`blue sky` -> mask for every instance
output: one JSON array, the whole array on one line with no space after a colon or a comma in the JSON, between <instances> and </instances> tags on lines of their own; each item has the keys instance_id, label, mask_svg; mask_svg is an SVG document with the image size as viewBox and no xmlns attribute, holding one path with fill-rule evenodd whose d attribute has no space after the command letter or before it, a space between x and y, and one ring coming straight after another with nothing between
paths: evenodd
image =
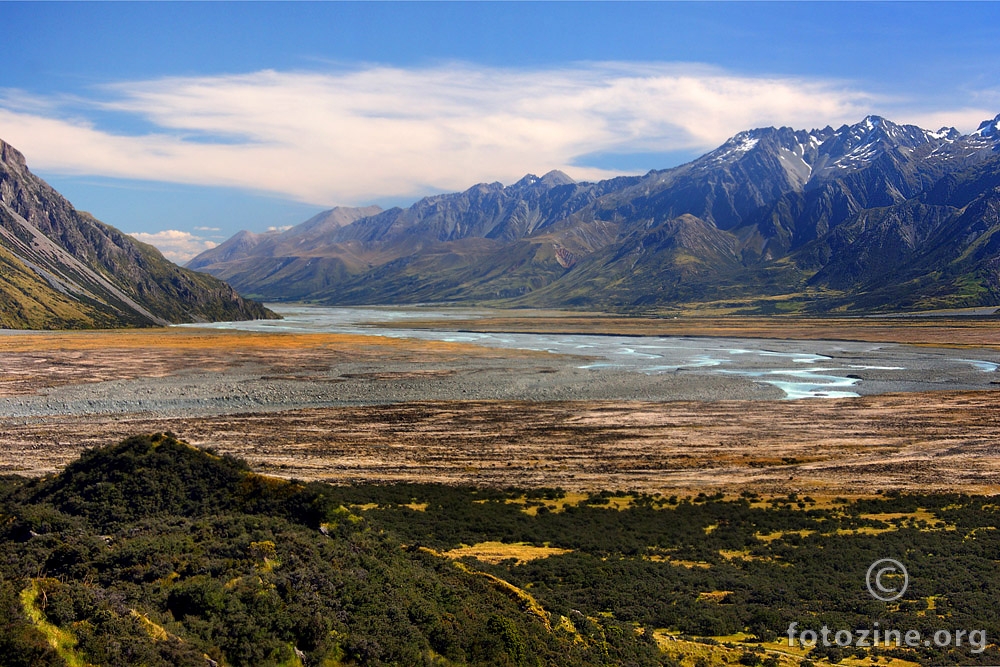
<instances>
[{"instance_id":1,"label":"blue sky","mask_svg":"<svg viewBox=\"0 0 1000 667\"><path fill-rule=\"evenodd\" d=\"M459 190L481 181L513 182L524 174L560 168L581 181L672 166L710 150L741 129L782 124L803 129L856 122L870 112L933 129L946 125L968 131L1000 112L1000 3L738 2L282 3L1 3L0 136L25 153L30 167L84 211L155 244L179 262L244 228L256 231L295 224L333 205L404 205L430 193Z\"/></svg>"}]
</instances>

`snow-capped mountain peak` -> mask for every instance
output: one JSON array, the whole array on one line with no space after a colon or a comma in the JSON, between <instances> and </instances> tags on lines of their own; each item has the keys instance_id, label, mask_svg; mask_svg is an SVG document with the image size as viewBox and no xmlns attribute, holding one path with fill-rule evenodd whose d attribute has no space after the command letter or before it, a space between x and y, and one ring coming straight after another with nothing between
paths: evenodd
<instances>
[{"instance_id":1,"label":"snow-capped mountain peak","mask_svg":"<svg viewBox=\"0 0 1000 667\"><path fill-rule=\"evenodd\" d=\"M863 119L862 124L869 130L873 130L878 127L882 125L885 119L879 116L875 115L868 115Z\"/></svg>"},{"instance_id":2,"label":"snow-capped mountain peak","mask_svg":"<svg viewBox=\"0 0 1000 667\"><path fill-rule=\"evenodd\" d=\"M994 139L1000 139L1000 113L994 119L983 121L975 132L972 132L973 136L977 136Z\"/></svg>"}]
</instances>

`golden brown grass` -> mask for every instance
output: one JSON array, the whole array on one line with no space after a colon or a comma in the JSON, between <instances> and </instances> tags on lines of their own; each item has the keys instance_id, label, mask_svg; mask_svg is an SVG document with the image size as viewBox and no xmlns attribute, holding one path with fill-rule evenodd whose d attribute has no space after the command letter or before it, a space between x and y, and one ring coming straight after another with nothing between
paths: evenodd
<instances>
[{"instance_id":1,"label":"golden brown grass","mask_svg":"<svg viewBox=\"0 0 1000 667\"><path fill-rule=\"evenodd\" d=\"M0 396L21 395L56 386L147 377L164 377L185 372L219 372L248 364L257 364L273 377L302 378L346 362L368 362L374 364L415 361L429 367L410 371L409 375L434 376L453 372L440 367L456 360L510 358L544 356L541 352L493 349L461 343L413 340L364 335L249 332L242 331L184 328L162 329L73 331L69 332L33 332L0 337L0 349L4 354L4 366L0 375ZM402 377L407 373L373 373L365 379L375 380Z\"/></svg>"},{"instance_id":2,"label":"golden brown grass","mask_svg":"<svg viewBox=\"0 0 1000 667\"><path fill-rule=\"evenodd\" d=\"M371 348L431 351L489 353L488 349L470 344L440 341L425 341L369 335L329 333L259 332L189 328L163 328L165 329L104 330L61 332L33 332L7 336L2 339L4 350L8 352L33 352L41 350L85 351L90 350L123 349L138 350L155 349L212 350L222 352L252 349L267 350L289 350L322 349L351 352L361 348Z\"/></svg>"},{"instance_id":3,"label":"golden brown grass","mask_svg":"<svg viewBox=\"0 0 1000 667\"><path fill-rule=\"evenodd\" d=\"M751 637L743 633L726 636L710 637L719 644L712 645L681 638L678 634L661 629L654 631L653 636L658 646L668 655L679 662L684 667L693 667L700 664L716 667L729 667L740 664L739 659L747 649L757 646L763 649L766 657L774 657L782 667L797 667L811 649L800 645L789 646L786 638L780 638L772 642L754 642L745 646L740 644ZM876 664L869 657L859 658L852 656L843 659L838 665L849 667L901 667L916 667L919 663L881 656ZM822 665L830 665L825 659L815 664Z\"/></svg>"},{"instance_id":4,"label":"golden brown grass","mask_svg":"<svg viewBox=\"0 0 1000 667\"><path fill-rule=\"evenodd\" d=\"M535 546L525 543L515 543L511 544L493 541L470 545L465 545L442 553L443 556L454 559L469 557L492 564L497 564L506 560L513 559L520 565L534 560L547 558L551 556L570 553L571 550L547 546Z\"/></svg>"},{"instance_id":5,"label":"golden brown grass","mask_svg":"<svg viewBox=\"0 0 1000 667\"><path fill-rule=\"evenodd\" d=\"M697 597L697 601L702 601L719 604L723 602L727 597L733 593L733 591L725 590L716 590L712 591L700 592Z\"/></svg>"}]
</instances>

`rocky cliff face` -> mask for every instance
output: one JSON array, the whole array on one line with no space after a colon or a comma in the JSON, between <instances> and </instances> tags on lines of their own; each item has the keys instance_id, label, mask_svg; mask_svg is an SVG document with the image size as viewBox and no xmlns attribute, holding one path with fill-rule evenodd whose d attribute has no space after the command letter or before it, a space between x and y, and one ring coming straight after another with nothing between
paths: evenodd
<instances>
[{"instance_id":1,"label":"rocky cliff face","mask_svg":"<svg viewBox=\"0 0 1000 667\"><path fill-rule=\"evenodd\" d=\"M0 140L0 267L0 328L72 328L163 325L173 323L249 319L277 317L260 304L243 299L230 286L210 276L181 268L166 260L154 247L143 244L75 208L57 192L29 171L22 153Z\"/></svg>"}]
</instances>

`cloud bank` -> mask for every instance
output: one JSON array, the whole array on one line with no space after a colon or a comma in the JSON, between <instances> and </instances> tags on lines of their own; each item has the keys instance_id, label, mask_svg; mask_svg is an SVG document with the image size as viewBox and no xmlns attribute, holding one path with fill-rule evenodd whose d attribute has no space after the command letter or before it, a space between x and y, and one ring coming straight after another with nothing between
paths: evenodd
<instances>
[{"instance_id":1,"label":"cloud bank","mask_svg":"<svg viewBox=\"0 0 1000 667\"><path fill-rule=\"evenodd\" d=\"M197 236L185 231L173 230L166 230L155 233L131 232L128 234L141 242L155 246L166 258L175 263L182 265L204 251L217 246L216 242Z\"/></svg>"},{"instance_id":2,"label":"cloud bank","mask_svg":"<svg viewBox=\"0 0 1000 667\"><path fill-rule=\"evenodd\" d=\"M101 86L86 98L41 98L10 89L0 96L0 135L25 153L32 167L55 172L239 188L270 193L316 205L363 204L385 198L416 197L432 192L461 190L481 181L513 182L525 173L561 169L578 179L598 179L612 174L583 163L584 156L599 154L711 150L740 130L773 124L807 128L855 122L871 111L889 111L896 103L842 82L812 79L740 76L707 66L675 64L585 63L569 67L534 70L512 70L453 64L411 69L378 66L322 73L263 71L240 75L166 78ZM974 125L994 113L965 107L950 115L951 123ZM936 109L921 116L935 122L947 116L946 110ZM918 123L921 113L911 111L893 120ZM118 118L124 127L142 126L146 131L128 133L115 126Z\"/></svg>"}]
</instances>

